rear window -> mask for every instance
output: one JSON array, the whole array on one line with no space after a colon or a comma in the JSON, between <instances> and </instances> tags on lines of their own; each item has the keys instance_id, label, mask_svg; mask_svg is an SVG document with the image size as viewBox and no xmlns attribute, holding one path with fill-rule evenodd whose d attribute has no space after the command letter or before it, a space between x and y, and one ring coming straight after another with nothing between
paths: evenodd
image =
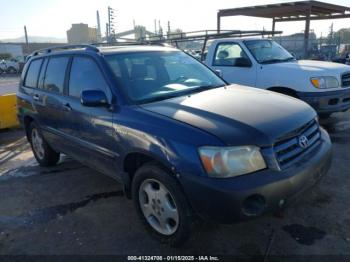
<instances>
[{"instance_id":1,"label":"rear window","mask_svg":"<svg viewBox=\"0 0 350 262\"><path fill-rule=\"evenodd\" d=\"M69 59L68 57L57 57L53 58L50 58L50 59L47 66L46 72L43 89L51 92L62 93L63 93L63 91L65 75L66 70Z\"/></svg>"},{"instance_id":2,"label":"rear window","mask_svg":"<svg viewBox=\"0 0 350 262\"><path fill-rule=\"evenodd\" d=\"M38 77L40 70L40 68L42 63L42 59L38 59L33 61L32 61L29 66L29 69L28 69L25 81L24 86L34 88L38 87L37 86Z\"/></svg>"}]
</instances>

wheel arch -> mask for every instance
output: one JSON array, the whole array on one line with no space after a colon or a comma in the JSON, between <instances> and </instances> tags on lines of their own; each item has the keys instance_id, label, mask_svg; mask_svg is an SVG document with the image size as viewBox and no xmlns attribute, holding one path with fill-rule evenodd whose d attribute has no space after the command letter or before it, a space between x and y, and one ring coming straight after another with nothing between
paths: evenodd
<instances>
[{"instance_id":1,"label":"wheel arch","mask_svg":"<svg viewBox=\"0 0 350 262\"><path fill-rule=\"evenodd\" d=\"M267 90L283 94L291 96L297 98L299 98L297 91L294 90L294 89L286 87L280 86L276 86L268 88L267 89Z\"/></svg>"},{"instance_id":2,"label":"wheel arch","mask_svg":"<svg viewBox=\"0 0 350 262\"><path fill-rule=\"evenodd\" d=\"M163 159L148 152L142 151L134 151L127 153L124 157L122 162L123 170L123 179L125 188L126 196L131 199L131 187L134 176L137 170L144 164L152 162L158 165L169 173L169 174L176 175L176 170L174 166L172 166L170 162Z\"/></svg>"}]
</instances>

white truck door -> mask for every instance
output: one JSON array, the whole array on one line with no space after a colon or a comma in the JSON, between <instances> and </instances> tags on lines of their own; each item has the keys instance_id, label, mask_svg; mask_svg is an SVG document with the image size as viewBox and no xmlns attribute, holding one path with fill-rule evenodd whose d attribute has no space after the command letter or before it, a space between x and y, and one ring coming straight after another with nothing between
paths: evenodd
<instances>
[{"instance_id":1,"label":"white truck door","mask_svg":"<svg viewBox=\"0 0 350 262\"><path fill-rule=\"evenodd\" d=\"M232 83L240 84L255 87L256 83L256 65L252 61L244 50L239 43L230 41L232 42L219 42L210 46L208 54L206 60L206 64L214 70L220 71L223 77L227 82Z\"/></svg>"}]
</instances>

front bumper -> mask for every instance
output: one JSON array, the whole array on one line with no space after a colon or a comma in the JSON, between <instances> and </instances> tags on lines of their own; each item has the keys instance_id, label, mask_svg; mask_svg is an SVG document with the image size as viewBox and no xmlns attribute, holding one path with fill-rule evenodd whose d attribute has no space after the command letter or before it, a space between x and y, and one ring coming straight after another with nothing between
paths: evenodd
<instances>
[{"instance_id":1,"label":"front bumper","mask_svg":"<svg viewBox=\"0 0 350 262\"><path fill-rule=\"evenodd\" d=\"M180 180L190 203L197 214L203 219L223 223L230 223L244 220L261 215L265 213L280 210L284 208L290 203L294 201L300 194L314 185L328 172L331 164L331 143L328 134L322 129L322 143L313 151L308 153L296 164L281 171L264 170L252 174L226 179L219 179L189 175L183 175Z\"/></svg>"},{"instance_id":2,"label":"front bumper","mask_svg":"<svg viewBox=\"0 0 350 262\"><path fill-rule=\"evenodd\" d=\"M298 97L310 105L319 113L332 113L344 111L348 110L350 107L350 88L344 88L344 90L331 91L321 92L298 92Z\"/></svg>"}]
</instances>

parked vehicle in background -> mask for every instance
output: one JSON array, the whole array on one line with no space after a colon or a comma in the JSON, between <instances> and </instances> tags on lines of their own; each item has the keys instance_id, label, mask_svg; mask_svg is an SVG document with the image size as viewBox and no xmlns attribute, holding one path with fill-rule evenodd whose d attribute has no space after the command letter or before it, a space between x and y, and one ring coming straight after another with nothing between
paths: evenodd
<instances>
[{"instance_id":1,"label":"parked vehicle in background","mask_svg":"<svg viewBox=\"0 0 350 262\"><path fill-rule=\"evenodd\" d=\"M331 143L327 132L319 126L316 113L310 106L296 99L268 91L228 84L207 67L192 57L174 48L142 46L106 47L79 46L61 47L68 50L49 50L33 55L25 65L18 94L18 113L35 157L41 166L56 165L62 152L124 184L125 195L133 199L138 215L152 234L163 242L179 246L190 236L196 217L223 223L230 223L256 217L268 212L283 209L299 195L318 181L328 172L331 160Z\"/></svg>"},{"instance_id":2,"label":"parked vehicle in background","mask_svg":"<svg viewBox=\"0 0 350 262\"><path fill-rule=\"evenodd\" d=\"M326 117L335 112L345 111L350 108L350 67L348 66L335 63L309 60L297 60L284 48L274 41L266 39L217 39L212 42L208 49L204 63L214 70L220 71L223 78L230 83L235 83L269 90L281 93L298 98L308 103L318 112L321 117Z\"/></svg>"},{"instance_id":3,"label":"parked vehicle in background","mask_svg":"<svg viewBox=\"0 0 350 262\"><path fill-rule=\"evenodd\" d=\"M350 65L350 51L346 52L343 55L332 60L332 62L340 63L348 65Z\"/></svg>"},{"instance_id":4,"label":"parked vehicle in background","mask_svg":"<svg viewBox=\"0 0 350 262\"><path fill-rule=\"evenodd\" d=\"M0 63L0 73L4 73L15 74L20 72L20 65L18 61L14 59L9 59L11 60L1 60Z\"/></svg>"}]
</instances>

